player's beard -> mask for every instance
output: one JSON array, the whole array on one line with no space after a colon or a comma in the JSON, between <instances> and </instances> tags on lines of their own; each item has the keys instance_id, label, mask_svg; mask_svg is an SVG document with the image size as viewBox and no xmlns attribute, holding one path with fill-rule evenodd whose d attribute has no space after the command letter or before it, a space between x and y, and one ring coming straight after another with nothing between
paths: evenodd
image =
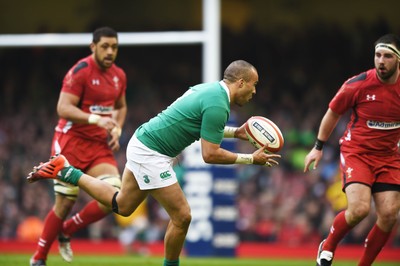
<instances>
[{"instance_id":1,"label":"player's beard","mask_svg":"<svg viewBox=\"0 0 400 266\"><path fill-rule=\"evenodd\" d=\"M377 66L376 71L381 80L388 80L393 76L396 71L396 70L399 66L397 63L396 66L390 69L386 69L386 67L383 72L379 66L378 68Z\"/></svg>"},{"instance_id":2,"label":"player's beard","mask_svg":"<svg viewBox=\"0 0 400 266\"><path fill-rule=\"evenodd\" d=\"M111 56L107 56L103 58L100 58L96 53L95 56L95 60L98 65L103 69L107 69L111 67L114 61L114 58Z\"/></svg>"}]
</instances>

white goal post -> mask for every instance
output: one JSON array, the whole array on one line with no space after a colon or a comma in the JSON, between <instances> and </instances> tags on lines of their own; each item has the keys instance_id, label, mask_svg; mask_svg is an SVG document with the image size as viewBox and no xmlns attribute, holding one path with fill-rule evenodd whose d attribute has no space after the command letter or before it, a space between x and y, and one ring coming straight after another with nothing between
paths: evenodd
<instances>
[{"instance_id":1,"label":"white goal post","mask_svg":"<svg viewBox=\"0 0 400 266\"><path fill-rule=\"evenodd\" d=\"M118 33L119 39L119 45L129 46L136 45L169 45L174 44L178 45L191 44L203 44L202 69L202 76L203 82L210 82L220 80L220 64L221 59L220 42L220 0L203 0L202 6L203 10L203 31L148 32L138 33ZM69 34L53 33L48 34L0 34L0 48L25 47L35 47L39 46L44 47L79 46L87 46L91 41L92 33L73 33Z\"/></svg>"}]
</instances>

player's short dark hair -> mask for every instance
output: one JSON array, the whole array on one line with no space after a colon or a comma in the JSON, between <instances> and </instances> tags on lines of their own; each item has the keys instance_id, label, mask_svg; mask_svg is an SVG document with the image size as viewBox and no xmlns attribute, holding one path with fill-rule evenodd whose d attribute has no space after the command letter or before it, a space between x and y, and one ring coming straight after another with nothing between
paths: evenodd
<instances>
[{"instance_id":1,"label":"player's short dark hair","mask_svg":"<svg viewBox=\"0 0 400 266\"><path fill-rule=\"evenodd\" d=\"M247 81L249 80L251 76L251 71L256 70L254 66L251 64L243 60L237 60L235 61L234 61L226 68L224 72L223 79L226 80L230 82L234 82L242 78Z\"/></svg>"},{"instance_id":2,"label":"player's short dark hair","mask_svg":"<svg viewBox=\"0 0 400 266\"><path fill-rule=\"evenodd\" d=\"M92 42L96 44L97 43L100 41L101 37L114 37L118 39L118 35L116 31L113 29L109 27L100 27L102 28L97 28L93 33L93 38Z\"/></svg>"},{"instance_id":3,"label":"player's short dark hair","mask_svg":"<svg viewBox=\"0 0 400 266\"><path fill-rule=\"evenodd\" d=\"M399 51L400 49L400 37L394 34L386 34L379 38L374 44L375 47L378 43L380 43L391 44L395 46Z\"/></svg>"}]
</instances>

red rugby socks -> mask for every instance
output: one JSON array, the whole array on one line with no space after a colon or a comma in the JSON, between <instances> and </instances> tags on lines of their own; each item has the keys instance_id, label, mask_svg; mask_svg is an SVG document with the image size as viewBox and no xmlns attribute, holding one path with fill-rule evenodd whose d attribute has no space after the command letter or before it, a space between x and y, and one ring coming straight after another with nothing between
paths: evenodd
<instances>
[{"instance_id":1,"label":"red rugby socks","mask_svg":"<svg viewBox=\"0 0 400 266\"><path fill-rule=\"evenodd\" d=\"M344 237L353 227L347 224L345 217L345 211L341 211L335 218L331 227L330 232L323 246L323 250L325 250L330 251L334 253L338 244Z\"/></svg>"},{"instance_id":2,"label":"red rugby socks","mask_svg":"<svg viewBox=\"0 0 400 266\"><path fill-rule=\"evenodd\" d=\"M62 233L66 236L68 237L72 235L77 231L87 226L92 223L97 221L105 217L109 213L106 213L101 209L100 208L97 201L93 200L93 201L89 202L80 212L76 214L71 218L68 221L64 222Z\"/></svg>"},{"instance_id":3,"label":"red rugby socks","mask_svg":"<svg viewBox=\"0 0 400 266\"><path fill-rule=\"evenodd\" d=\"M48 213L48 214L45 220L44 225L44 226L40 239L39 239L36 251L33 257L34 260L40 260L38 259L46 260L47 256L52 244L57 237L60 232L61 232L63 223L63 220L56 216L53 209Z\"/></svg>"},{"instance_id":4,"label":"red rugby socks","mask_svg":"<svg viewBox=\"0 0 400 266\"><path fill-rule=\"evenodd\" d=\"M375 224L374 226L369 233L365 241L365 243L364 247L365 247L363 255L358 265L359 266L368 266L372 265L373 262L387 241L390 235L390 231L389 233L383 231Z\"/></svg>"}]
</instances>

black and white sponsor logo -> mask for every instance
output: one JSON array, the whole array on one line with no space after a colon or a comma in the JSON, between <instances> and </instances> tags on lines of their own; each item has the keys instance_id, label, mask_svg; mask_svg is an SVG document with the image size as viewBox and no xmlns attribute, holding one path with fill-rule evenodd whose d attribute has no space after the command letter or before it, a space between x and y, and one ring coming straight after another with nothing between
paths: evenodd
<instances>
[{"instance_id":1,"label":"black and white sponsor logo","mask_svg":"<svg viewBox=\"0 0 400 266\"><path fill-rule=\"evenodd\" d=\"M114 106L105 106L97 105L93 105L89 107L91 113L96 114L111 114L114 108L112 107Z\"/></svg>"},{"instance_id":2,"label":"black and white sponsor logo","mask_svg":"<svg viewBox=\"0 0 400 266\"><path fill-rule=\"evenodd\" d=\"M273 143L275 140L275 139L262 125L257 122L254 122L253 124L254 128L255 128L262 134L271 142L269 143Z\"/></svg>"},{"instance_id":3,"label":"black and white sponsor logo","mask_svg":"<svg viewBox=\"0 0 400 266\"><path fill-rule=\"evenodd\" d=\"M382 130L390 130L400 128L400 121L396 122L385 122L379 121L367 120L366 125L370 128Z\"/></svg>"}]
</instances>

